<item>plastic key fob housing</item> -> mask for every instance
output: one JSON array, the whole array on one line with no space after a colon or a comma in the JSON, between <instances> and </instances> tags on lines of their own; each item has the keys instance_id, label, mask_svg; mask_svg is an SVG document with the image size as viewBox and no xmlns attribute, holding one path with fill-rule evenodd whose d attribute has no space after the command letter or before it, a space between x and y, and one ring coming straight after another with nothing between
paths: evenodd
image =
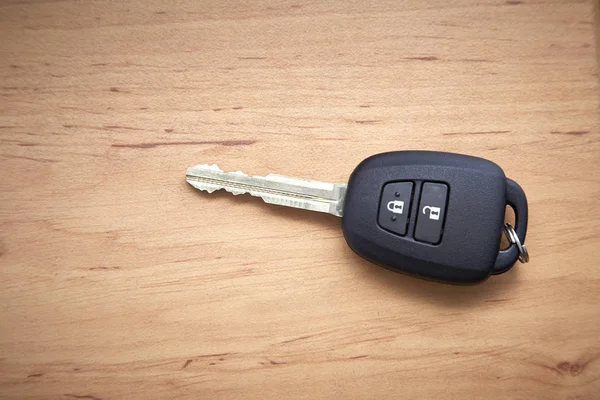
<instances>
[{"instance_id":1,"label":"plastic key fob housing","mask_svg":"<svg viewBox=\"0 0 600 400\"><path fill-rule=\"evenodd\" d=\"M520 240L524 243L527 226L527 200L520 186L506 177L502 169L491 161L471 156L441 152L419 151L400 151L374 155L360 163L350 177L346 194L342 224L344 235L349 246L361 257L392 270L434 280L457 283L473 283L485 280L489 275L505 272L518 260L518 250L515 245L500 251L500 240L503 230L506 204L515 210L516 232Z\"/></svg>"}]
</instances>

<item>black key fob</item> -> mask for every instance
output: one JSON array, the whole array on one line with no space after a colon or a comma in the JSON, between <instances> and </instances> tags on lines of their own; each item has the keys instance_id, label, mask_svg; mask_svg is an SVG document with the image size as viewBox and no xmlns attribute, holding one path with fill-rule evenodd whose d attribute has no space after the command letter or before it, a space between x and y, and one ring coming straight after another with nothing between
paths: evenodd
<instances>
[{"instance_id":1,"label":"black key fob","mask_svg":"<svg viewBox=\"0 0 600 400\"><path fill-rule=\"evenodd\" d=\"M379 154L368 158L359 164L350 177L345 198L342 226L347 243L358 255L389 269L439 281L458 283L472 283L485 280L489 275L508 271L526 250L523 245L526 236L528 212L526 196L519 185L506 177L502 169L491 161L471 156L441 152L419 151L401 151ZM500 251L500 239L503 232L506 204L514 208L516 225L511 238L511 247Z\"/></svg>"}]
</instances>

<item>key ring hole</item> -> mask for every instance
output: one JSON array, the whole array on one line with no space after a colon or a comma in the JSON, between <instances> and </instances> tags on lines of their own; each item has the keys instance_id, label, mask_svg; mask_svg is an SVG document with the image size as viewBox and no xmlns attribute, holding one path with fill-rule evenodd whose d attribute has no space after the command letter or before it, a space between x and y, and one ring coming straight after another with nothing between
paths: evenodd
<instances>
[{"instance_id":1,"label":"key ring hole","mask_svg":"<svg viewBox=\"0 0 600 400\"><path fill-rule=\"evenodd\" d=\"M515 226L515 211L510 205L506 205L505 210L504 224L508 223L512 226ZM500 237L500 250L505 250L509 248L511 244L507 237L502 229Z\"/></svg>"}]
</instances>

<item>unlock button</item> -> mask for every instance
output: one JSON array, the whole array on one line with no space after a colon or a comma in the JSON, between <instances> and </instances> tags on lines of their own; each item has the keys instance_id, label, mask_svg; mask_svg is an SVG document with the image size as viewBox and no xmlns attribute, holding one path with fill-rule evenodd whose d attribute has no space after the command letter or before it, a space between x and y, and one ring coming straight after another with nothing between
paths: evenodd
<instances>
[{"instance_id":1,"label":"unlock button","mask_svg":"<svg viewBox=\"0 0 600 400\"><path fill-rule=\"evenodd\" d=\"M416 240L433 244L439 243L441 239L442 231L445 215L444 215L446 207L448 191L447 185L439 183L424 182L422 188L414 237Z\"/></svg>"}]
</instances>

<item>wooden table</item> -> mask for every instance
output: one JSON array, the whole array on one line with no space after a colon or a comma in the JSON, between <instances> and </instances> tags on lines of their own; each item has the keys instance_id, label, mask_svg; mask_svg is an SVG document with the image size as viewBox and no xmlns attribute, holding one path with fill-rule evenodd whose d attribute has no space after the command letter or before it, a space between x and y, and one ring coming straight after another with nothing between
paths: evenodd
<instances>
[{"instance_id":1,"label":"wooden table","mask_svg":"<svg viewBox=\"0 0 600 400\"><path fill-rule=\"evenodd\" d=\"M395 1L146 1L4 0L0 10L0 398L107 399L353 398L452 399L597 399L600 392L600 155L594 1L481 0ZM333 182L345 182L358 161L378 152L401 149L429 149L472 154L492 159L524 187L530 202L529 248L532 261L476 286L450 286L418 280L382 269L357 257L345 244L337 217L266 205L258 199L218 192L211 195L193 190L183 179L187 166L217 162L221 168L260 175L271 172Z\"/></svg>"}]
</instances>

